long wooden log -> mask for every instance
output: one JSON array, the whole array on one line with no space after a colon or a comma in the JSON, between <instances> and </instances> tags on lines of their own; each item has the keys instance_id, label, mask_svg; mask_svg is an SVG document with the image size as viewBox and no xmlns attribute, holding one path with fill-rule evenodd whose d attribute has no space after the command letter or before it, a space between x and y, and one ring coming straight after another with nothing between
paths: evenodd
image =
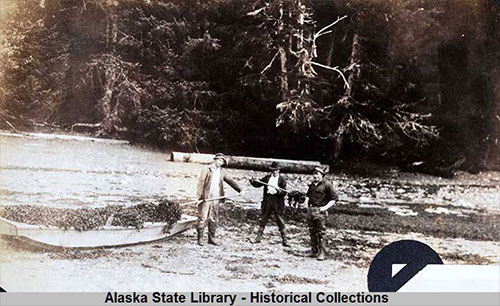
<instances>
[{"instance_id":1,"label":"long wooden log","mask_svg":"<svg viewBox=\"0 0 500 306\"><path fill-rule=\"evenodd\" d=\"M226 156L228 163L227 167L231 168L246 169L264 171L268 171L272 163L275 162L280 166L282 172L303 173L312 173L316 167L321 167L322 165L317 161L291 160L284 159L262 158L238 156ZM181 152L172 152L171 157L171 161L178 162L185 162L207 164L213 162L214 154L187 153Z\"/></svg>"}]
</instances>

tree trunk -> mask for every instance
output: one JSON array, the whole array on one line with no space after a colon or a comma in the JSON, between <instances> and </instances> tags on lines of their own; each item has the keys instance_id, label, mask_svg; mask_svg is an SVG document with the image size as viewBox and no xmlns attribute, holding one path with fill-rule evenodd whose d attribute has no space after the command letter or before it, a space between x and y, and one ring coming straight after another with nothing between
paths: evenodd
<instances>
[{"instance_id":1,"label":"tree trunk","mask_svg":"<svg viewBox=\"0 0 500 306\"><path fill-rule=\"evenodd\" d=\"M296 43L296 52L299 52L301 55L304 50L304 15L301 9L301 0L297 0L295 6L296 4L296 8L299 13L297 17L298 31L298 35ZM296 87L300 92L302 89L301 78L305 73L305 71L303 71L304 65L299 65L299 71L296 83ZM292 35L289 36L292 37Z\"/></svg>"},{"instance_id":2,"label":"tree trunk","mask_svg":"<svg viewBox=\"0 0 500 306\"><path fill-rule=\"evenodd\" d=\"M348 118L346 114L343 114L342 119L333 137L333 157L332 162L336 161L339 159L343 144L344 138L347 122L347 118Z\"/></svg>"},{"instance_id":3,"label":"tree trunk","mask_svg":"<svg viewBox=\"0 0 500 306\"><path fill-rule=\"evenodd\" d=\"M288 81L287 60L287 56L285 50L283 46L280 46L278 50L280 59L280 78L281 100L284 101L288 101L289 99L289 90Z\"/></svg>"},{"instance_id":4,"label":"tree trunk","mask_svg":"<svg viewBox=\"0 0 500 306\"><path fill-rule=\"evenodd\" d=\"M360 68L359 70L360 56L361 53L360 46L359 36L356 32L353 36L352 50L350 60L350 66L352 67L348 78L348 87L345 92L341 100L347 101L352 99L353 87L355 83L355 79L359 78ZM332 162L336 161L340 156L340 154L343 146L345 131L346 133L348 121L347 110L344 110L339 126L333 136L333 156Z\"/></svg>"},{"instance_id":5,"label":"tree trunk","mask_svg":"<svg viewBox=\"0 0 500 306\"><path fill-rule=\"evenodd\" d=\"M102 125L104 130L109 132L112 131L113 127L112 119L111 106L112 91L110 89L106 89L103 96L100 100L101 106L101 110L104 115L104 120L103 118Z\"/></svg>"},{"instance_id":6,"label":"tree trunk","mask_svg":"<svg viewBox=\"0 0 500 306\"><path fill-rule=\"evenodd\" d=\"M355 79L359 77L360 70L359 67L361 51L360 45L359 36L356 32L353 36L352 50L350 62L350 66L352 67L352 70L348 78L348 85L349 85L345 92L344 97L351 98L352 96L353 88Z\"/></svg>"},{"instance_id":7,"label":"tree trunk","mask_svg":"<svg viewBox=\"0 0 500 306\"><path fill-rule=\"evenodd\" d=\"M106 27L106 47L114 51L116 46L118 34L117 17L113 12L112 9L108 9L110 10L107 10L107 15L108 15Z\"/></svg>"},{"instance_id":8,"label":"tree trunk","mask_svg":"<svg viewBox=\"0 0 500 306\"><path fill-rule=\"evenodd\" d=\"M282 1L280 7L278 23L278 35L279 43L278 50L280 61L280 82L281 98L282 102L289 100L289 91L287 63L286 42L286 38L284 34L284 9Z\"/></svg>"},{"instance_id":9,"label":"tree trunk","mask_svg":"<svg viewBox=\"0 0 500 306\"><path fill-rule=\"evenodd\" d=\"M302 2L301 0L297 0L297 1L296 5L299 12L299 17L298 15L297 21L299 28L299 33L297 41L297 51L303 50L304 46L304 21L305 17L303 12L302 9Z\"/></svg>"},{"instance_id":10,"label":"tree trunk","mask_svg":"<svg viewBox=\"0 0 500 306\"><path fill-rule=\"evenodd\" d=\"M333 31L333 32L331 35L332 38L330 44L328 52L325 63L326 66L331 66L332 60L333 60L333 56L335 45L336 29L334 26Z\"/></svg>"},{"instance_id":11,"label":"tree trunk","mask_svg":"<svg viewBox=\"0 0 500 306\"><path fill-rule=\"evenodd\" d=\"M333 33L330 35L332 36L327 55L325 61L325 65L331 67L332 65L334 51L335 47L336 27L333 28ZM322 89L320 93L320 97L318 101L321 103L321 106L324 106L328 96L328 91L324 89Z\"/></svg>"},{"instance_id":12,"label":"tree trunk","mask_svg":"<svg viewBox=\"0 0 500 306\"><path fill-rule=\"evenodd\" d=\"M103 116L102 126L104 131L108 133L112 133L118 130L119 128L116 123L119 117L118 113L119 103L112 104L113 92L117 77L120 73L113 68L104 68L103 78L102 82L103 86L103 96L99 99L101 111ZM105 10L107 15L106 34L106 48L114 54L116 49L118 33L117 16L111 7Z\"/></svg>"},{"instance_id":13,"label":"tree trunk","mask_svg":"<svg viewBox=\"0 0 500 306\"><path fill-rule=\"evenodd\" d=\"M495 3L484 1L484 14L486 18L485 31L486 36L483 47L485 55L483 65L485 74L489 76L490 87L491 93L485 97L490 97L484 112L488 122L489 135L485 144L486 148L485 150L484 165L485 169L500 170L500 103L497 101L500 101L500 61L499 57L500 53L498 49L500 42L498 38L498 33L500 30L500 8Z\"/></svg>"},{"instance_id":14,"label":"tree trunk","mask_svg":"<svg viewBox=\"0 0 500 306\"><path fill-rule=\"evenodd\" d=\"M107 69L103 74L103 95L99 100L101 112L103 116L102 126L104 131L108 132L112 132L114 129L114 118L112 110L112 104L111 106L112 101L113 89L115 73Z\"/></svg>"}]
</instances>

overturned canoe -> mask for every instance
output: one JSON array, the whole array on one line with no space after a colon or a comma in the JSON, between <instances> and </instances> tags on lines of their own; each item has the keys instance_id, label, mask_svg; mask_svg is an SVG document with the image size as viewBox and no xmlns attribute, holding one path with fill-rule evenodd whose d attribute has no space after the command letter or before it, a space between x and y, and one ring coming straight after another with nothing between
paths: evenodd
<instances>
[{"instance_id":1,"label":"overturned canoe","mask_svg":"<svg viewBox=\"0 0 500 306\"><path fill-rule=\"evenodd\" d=\"M268 171L272 163L275 162L281 167L281 172L302 173L312 173L316 167L326 167L318 161L292 160L285 159L263 158L239 156L226 156L228 167L233 168L256 170L263 171ZM213 161L215 154L188 153L179 152L171 152L171 161L178 162L183 162L207 164Z\"/></svg>"},{"instance_id":2,"label":"overturned canoe","mask_svg":"<svg viewBox=\"0 0 500 306\"><path fill-rule=\"evenodd\" d=\"M80 248L89 248L119 246L138 244L160 240L177 234L195 227L197 219L191 216L186 216L177 222L167 231L163 231L167 223L144 223L143 228L112 226L104 226L100 228L83 231L79 231L75 229L65 229L53 226L35 225L27 224L13 221L0 217L0 234L5 235L23 237L42 244L61 247Z\"/></svg>"}]
</instances>

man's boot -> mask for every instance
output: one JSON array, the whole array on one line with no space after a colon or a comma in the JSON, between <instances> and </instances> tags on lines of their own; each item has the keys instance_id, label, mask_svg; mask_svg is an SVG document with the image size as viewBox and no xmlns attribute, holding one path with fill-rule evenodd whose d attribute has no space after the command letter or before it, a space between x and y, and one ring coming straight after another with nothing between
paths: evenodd
<instances>
[{"instance_id":1,"label":"man's boot","mask_svg":"<svg viewBox=\"0 0 500 306\"><path fill-rule=\"evenodd\" d=\"M260 226L258 230L257 235L254 241L254 243L259 243L261 242L263 237L264 227L262 226Z\"/></svg>"},{"instance_id":2,"label":"man's boot","mask_svg":"<svg viewBox=\"0 0 500 306\"><path fill-rule=\"evenodd\" d=\"M284 231L281 232L282 240L282 245L286 247L291 247L291 246L288 242L287 235L286 237L286 232Z\"/></svg>"},{"instance_id":3,"label":"man's boot","mask_svg":"<svg viewBox=\"0 0 500 306\"><path fill-rule=\"evenodd\" d=\"M215 240L215 228L211 227L209 227L208 242L209 244L217 246L220 244Z\"/></svg>"},{"instance_id":4,"label":"man's boot","mask_svg":"<svg viewBox=\"0 0 500 306\"><path fill-rule=\"evenodd\" d=\"M317 260L321 261L325 260L325 252L326 248L324 238L318 238L319 242L319 251L317 256Z\"/></svg>"},{"instance_id":5,"label":"man's boot","mask_svg":"<svg viewBox=\"0 0 500 306\"><path fill-rule=\"evenodd\" d=\"M204 245L203 240L203 233L204 229L202 228L197 228L197 243L199 246L203 246Z\"/></svg>"},{"instance_id":6,"label":"man's boot","mask_svg":"<svg viewBox=\"0 0 500 306\"><path fill-rule=\"evenodd\" d=\"M313 235L315 236L311 236L311 242L310 240L311 250L307 254L308 257L315 258L318 256L318 252L319 252L317 236Z\"/></svg>"},{"instance_id":7,"label":"man's boot","mask_svg":"<svg viewBox=\"0 0 500 306\"><path fill-rule=\"evenodd\" d=\"M318 249L316 247L312 247L310 251L306 254L308 256L306 257L316 258L318 255Z\"/></svg>"}]
</instances>

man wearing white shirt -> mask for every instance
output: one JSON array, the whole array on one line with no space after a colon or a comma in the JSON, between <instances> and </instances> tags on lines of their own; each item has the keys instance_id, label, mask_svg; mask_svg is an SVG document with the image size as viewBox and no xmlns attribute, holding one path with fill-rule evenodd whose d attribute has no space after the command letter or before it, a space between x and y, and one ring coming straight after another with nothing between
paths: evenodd
<instances>
[{"instance_id":1,"label":"man wearing white shirt","mask_svg":"<svg viewBox=\"0 0 500 306\"><path fill-rule=\"evenodd\" d=\"M280 174L280 169L277 163L273 162L270 167L271 173L259 180L251 179L250 182L254 187L264 187L262 204L260 225L257 234L257 236L254 242L257 243L261 242L264 230L269 218L272 214L275 215L276 219L282 239L282 245L286 247L291 247L289 246L286 234L286 228L284 220L284 212L285 208L284 203L284 198L286 194L286 181Z\"/></svg>"}]
</instances>

